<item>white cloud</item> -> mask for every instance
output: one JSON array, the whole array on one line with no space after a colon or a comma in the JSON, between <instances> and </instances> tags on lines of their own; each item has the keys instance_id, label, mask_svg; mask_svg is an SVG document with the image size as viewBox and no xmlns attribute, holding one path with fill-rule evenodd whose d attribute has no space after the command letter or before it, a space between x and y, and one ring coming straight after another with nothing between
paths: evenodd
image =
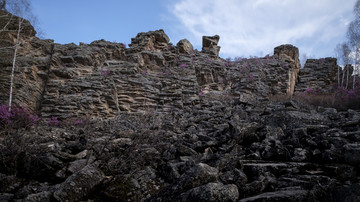
<instances>
[{"instance_id":1,"label":"white cloud","mask_svg":"<svg viewBox=\"0 0 360 202\"><path fill-rule=\"evenodd\" d=\"M255 55L272 53L274 47L283 44L289 43L298 46L301 52L308 51L313 51L306 54L320 56L323 54L332 54L335 45L343 40L344 34L346 31L346 25L352 18L352 8L356 0L303 0L301 1L295 0L192 0L179 0L172 8L173 14L179 19L187 33L190 40L195 46L201 46L201 40L203 35L220 35L220 39L221 53L226 56Z\"/></svg>"}]
</instances>

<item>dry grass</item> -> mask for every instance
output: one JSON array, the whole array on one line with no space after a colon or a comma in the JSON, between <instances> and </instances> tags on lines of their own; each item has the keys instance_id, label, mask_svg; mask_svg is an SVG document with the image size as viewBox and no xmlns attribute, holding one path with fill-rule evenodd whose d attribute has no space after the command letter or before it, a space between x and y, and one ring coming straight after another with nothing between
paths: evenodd
<instances>
[{"instance_id":1,"label":"dry grass","mask_svg":"<svg viewBox=\"0 0 360 202\"><path fill-rule=\"evenodd\" d=\"M290 96L291 95L282 94L274 95L270 96L270 100L278 102L283 102L293 100L295 100L302 104L306 104L316 106L328 107L335 108L339 110L356 109L360 109L360 104L359 100L355 99L345 100L340 97L335 93L307 93L304 92L300 93L295 93L294 95Z\"/></svg>"}]
</instances>

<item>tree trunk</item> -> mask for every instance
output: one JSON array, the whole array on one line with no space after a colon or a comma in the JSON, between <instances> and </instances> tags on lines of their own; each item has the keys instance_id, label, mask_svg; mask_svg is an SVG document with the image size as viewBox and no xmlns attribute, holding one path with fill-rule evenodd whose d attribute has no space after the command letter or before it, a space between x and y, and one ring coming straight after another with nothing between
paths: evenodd
<instances>
[{"instance_id":1,"label":"tree trunk","mask_svg":"<svg viewBox=\"0 0 360 202\"><path fill-rule=\"evenodd\" d=\"M20 38L21 26L24 19L20 18L19 17L19 22L17 36L15 47L13 61L11 75L10 88L9 103L8 110L10 113L11 109L13 96L13 89L14 77L14 73L16 61L18 47L20 43L19 42Z\"/></svg>"}]
</instances>

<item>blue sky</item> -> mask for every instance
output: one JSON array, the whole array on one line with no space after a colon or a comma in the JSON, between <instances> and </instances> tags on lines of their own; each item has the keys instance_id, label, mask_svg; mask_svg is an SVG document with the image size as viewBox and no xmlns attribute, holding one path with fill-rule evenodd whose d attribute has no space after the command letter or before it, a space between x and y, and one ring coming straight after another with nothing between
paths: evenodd
<instances>
[{"instance_id":1,"label":"blue sky","mask_svg":"<svg viewBox=\"0 0 360 202\"><path fill-rule=\"evenodd\" d=\"M238 0L102 0L31 0L34 13L37 17L44 38L54 39L56 43L90 43L95 40L104 39L110 41L122 42L129 44L131 40L137 33L160 29L164 29L173 44L184 38L188 39L197 49L201 50L202 35L221 35L219 44L222 48L220 52L221 57L252 56L262 56L273 53L273 48L279 45L289 43L298 47L301 54L305 53L309 56L322 57L333 56L336 44L344 41L347 24L353 19L352 10L355 0Z\"/></svg>"}]
</instances>

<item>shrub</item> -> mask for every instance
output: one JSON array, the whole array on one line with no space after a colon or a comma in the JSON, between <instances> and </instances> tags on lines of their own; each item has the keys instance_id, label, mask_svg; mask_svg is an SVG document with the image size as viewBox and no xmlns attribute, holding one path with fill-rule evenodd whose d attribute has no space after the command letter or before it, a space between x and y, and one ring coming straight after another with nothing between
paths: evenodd
<instances>
[{"instance_id":1,"label":"shrub","mask_svg":"<svg viewBox=\"0 0 360 202\"><path fill-rule=\"evenodd\" d=\"M104 68L101 73L103 76L109 76L110 75L110 71L108 69Z\"/></svg>"},{"instance_id":2,"label":"shrub","mask_svg":"<svg viewBox=\"0 0 360 202\"><path fill-rule=\"evenodd\" d=\"M331 107L336 108L341 110L352 109L360 109L360 85L358 85L353 89L347 89L343 87L339 87L331 93L327 93L322 91L318 89L307 88L304 92L294 94L292 98L298 101L309 104L317 106Z\"/></svg>"},{"instance_id":3,"label":"shrub","mask_svg":"<svg viewBox=\"0 0 360 202\"><path fill-rule=\"evenodd\" d=\"M49 126L59 126L60 125L60 121L56 118L58 117L52 116L51 118L47 120L46 124Z\"/></svg>"},{"instance_id":4,"label":"shrub","mask_svg":"<svg viewBox=\"0 0 360 202\"><path fill-rule=\"evenodd\" d=\"M180 68L184 69L185 68L188 66L184 63L182 63L181 65L180 63Z\"/></svg>"},{"instance_id":5,"label":"shrub","mask_svg":"<svg viewBox=\"0 0 360 202\"><path fill-rule=\"evenodd\" d=\"M347 89L343 87L341 87L337 88L336 93L337 102L342 106L345 108L360 109L360 84L359 84L353 89Z\"/></svg>"},{"instance_id":6,"label":"shrub","mask_svg":"<svg viewBox=\"0 0 360 202\"><path fill-rule=\"evenodd\" d=\"M4 104L0 106L0 128L25 128L30 127L37 124L40 120L40 118L35 114L26 108L22 106L14 105L11 107L11 111L9 111L8 105Z\"/></svg>"}]
</instances>

